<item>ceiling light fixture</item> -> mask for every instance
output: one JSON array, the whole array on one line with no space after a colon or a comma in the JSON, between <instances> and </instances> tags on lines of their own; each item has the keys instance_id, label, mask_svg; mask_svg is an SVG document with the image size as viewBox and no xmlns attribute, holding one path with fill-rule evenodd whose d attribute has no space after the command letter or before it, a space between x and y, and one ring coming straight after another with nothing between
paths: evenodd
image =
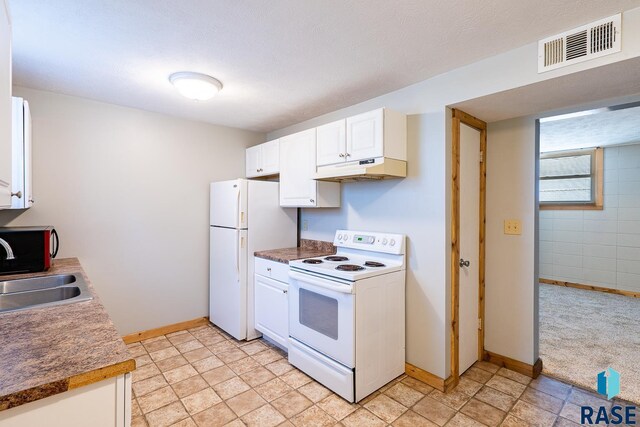
<instances>
[{"instance_id":1,"label":"ceiling light fixture","mask_svg":"<svg viewBox=\"0 0 640 427\"><path fill-rule=\"evenodd\" d=\"M223 87L222 83L218 80L206 74L184 71L186 72L177 72L170 75L169 80L180 93L187 98L199 101L208 100L217 94Z\"/></svg>"}]
</instances>

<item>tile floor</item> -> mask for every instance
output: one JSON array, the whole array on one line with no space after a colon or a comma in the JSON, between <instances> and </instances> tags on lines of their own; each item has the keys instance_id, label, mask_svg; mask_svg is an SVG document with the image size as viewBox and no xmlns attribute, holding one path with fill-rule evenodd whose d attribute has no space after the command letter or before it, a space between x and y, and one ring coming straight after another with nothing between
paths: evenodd
<instances>
[{"instance_id":1,"label":"tile floor","mask_svg":"<svg viewBox=\"0 0 640 427\"><path fill-rule=\"evenodd\" d=\"M403 375L357 404L348 403L289 364L285 353L263 340L240 343L213 326L204 326L128 345L136 359L138 367L133 374L133 392L132 427L147 426L279 426L395 426L574 426L579 424L579 405L584 404L611 406L612 402L608 402L591 393L543 376L534 380L515 372L484 362L479 362L464 374L458 387L451 392L444 394L421 382Z\"/></svg>"}]
</instances>

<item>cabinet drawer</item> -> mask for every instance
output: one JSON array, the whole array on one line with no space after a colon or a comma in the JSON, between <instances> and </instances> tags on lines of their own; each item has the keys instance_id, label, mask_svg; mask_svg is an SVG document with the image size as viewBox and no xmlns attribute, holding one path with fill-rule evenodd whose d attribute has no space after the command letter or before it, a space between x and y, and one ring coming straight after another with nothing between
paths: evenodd
<instances>
[{"instance_id":1,"label":"cabinet drawer","mask_svg":"<svg viewBox=\"0 0 640 427\"><path fill-rule=\"evenodd\" d=\"M255 274L257 274L277 280L288 284L289 265L287 264L278 262L256 257L255 260Z\"/></svg>"}]
</instances>

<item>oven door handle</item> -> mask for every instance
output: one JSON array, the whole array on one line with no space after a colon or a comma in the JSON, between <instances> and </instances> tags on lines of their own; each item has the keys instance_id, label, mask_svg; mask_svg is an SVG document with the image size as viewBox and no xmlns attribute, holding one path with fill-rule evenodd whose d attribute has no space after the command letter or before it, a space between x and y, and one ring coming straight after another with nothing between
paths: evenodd
<instances>
[{"instance_id":1,"label":"oven door handle","mask_svg":"<svg viewBox=\"0 0 640 427\"><path fill-rule=\"evenodd\" d=\"M331 282L328 280L323 280L309 275L298 273L299 272L289 271L289 276L293 279L297 280L301 282L310 284L318 287L342 293L349 294L353 294L353 287L349 285L339 284L340 283Z\"/></svg>"}]
</instances>

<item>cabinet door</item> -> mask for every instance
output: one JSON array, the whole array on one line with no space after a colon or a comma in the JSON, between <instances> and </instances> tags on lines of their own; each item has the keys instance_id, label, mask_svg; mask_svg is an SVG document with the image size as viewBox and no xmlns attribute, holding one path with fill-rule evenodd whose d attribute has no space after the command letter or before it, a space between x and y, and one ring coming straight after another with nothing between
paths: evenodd
<instances>
[{"instance_id":1,"label":"cabinet door","mask_svg":"<svg viewBox=\"0 0 640 427\"><path fill-rule=\"evenodd\" d=\"M12 155L12 108L11 87L12 83L11 78L11 28L6 6L4 0L0 0L0 209L11 207Z\"/></svg>"},{"instance_id":2,"label":"cabinet door","mask_svg":"<svg viewBox=\"0 0 640 427\"><path fill-rule=\"evenodd\" d=\"M317 166L321 166L326 165L340 163L345 161L346 145L346 119L336 121L316 128L317 138Z\"/></svg>"},{"instance_id":3,"label":"cabinet door","mask_svg":"<svg viewBox=\"0 0 640 427\"><path fill-rule=\"evenodd\" d=\"M280 139L280 205L291 207L316 207L317 189L317 183L313 178L316 171L316 134L315 128L284 137Z\"/></svg>"},{"instance_id":4,"label":"cabinet door","mask_svg":"<svg viewBox=\"0 0 640 427\"><path fill-rule=\"evenodd\" d=\"M261 159L261 175L273 175L279 173L279 140L274 140L261 144L262 148Z\"/></svg>"},{"instance_id":5,"label":"cabinet door","mask_svg":"<svg viewBox=\"0 0 640 427\"><path fill-rule=\"evenodd\" d=\"M259 176L261 175L260 167L262 162L261 160L262 156L262 145L258 145L246 149L246 176L247 178Z\"/></svg>"},{"instance_id":6,"label":"cabinet door","mask_svg":"<svg viewBox=\"0 0 640 427\"><path fill-rule=\"evenodd\" d=\"M379 109L370 112L351 117L346 120L347 132L347 142L346 147L347 157L347 161L352 161L378 157L383 156L383 131L384 109Z\"/></svg>"},{"instance_id":7,"label":"cabinet door","mask_svg":"<svg viewBox=\"0 0 640 427\"><path fill-rule=\"evenodd\" d=\"M255 328L285 348L287 348L289 331L288 328L288 285L284 283L256 274L255 277Z\"/></svg>"}]
</instances>

